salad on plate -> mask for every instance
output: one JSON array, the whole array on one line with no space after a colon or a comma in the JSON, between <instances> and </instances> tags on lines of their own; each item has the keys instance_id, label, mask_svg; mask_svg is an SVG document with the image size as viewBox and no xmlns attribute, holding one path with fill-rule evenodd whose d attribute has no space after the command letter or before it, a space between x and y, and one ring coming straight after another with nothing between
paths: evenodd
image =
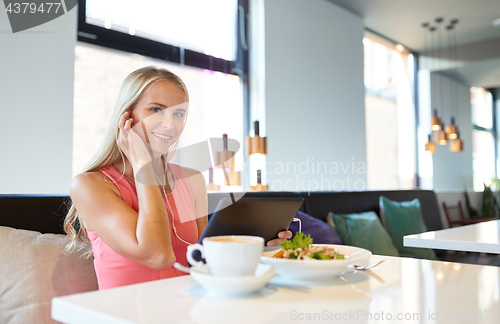
<instances>
[{"instance_id":1,"label":"salad on plate","mask_svg":"<svg viewBox=\"0 0 500 324\"><path fill-rule=\"evenodd\" d=\"M277 250L270 250L264 251L261 257L261 263L276 266L278 277L296 280L310 280L315 281L332 279L339 275L344 271L352 264L371 257L371 252L367 250L357 247L344 245L322 244L313 244L313 240L310 236L298 231L292 239L281 243L281 248Z\"/></svg>"},{"instance_id":2,"label":"salad on plate","mask_svg":"<svg viewBox=\"0 0 500 324\"><path fill-rule=\"evenodd\" d=\"M273 258L308 260L322 260L345 259L350 257L339 253L331 246L319 245L313 245L313 240L310 235L306 235L301 232L297 232L292 240L287 240L281 243L281 250L274 254Z\"/></svg>"}]
</instances>

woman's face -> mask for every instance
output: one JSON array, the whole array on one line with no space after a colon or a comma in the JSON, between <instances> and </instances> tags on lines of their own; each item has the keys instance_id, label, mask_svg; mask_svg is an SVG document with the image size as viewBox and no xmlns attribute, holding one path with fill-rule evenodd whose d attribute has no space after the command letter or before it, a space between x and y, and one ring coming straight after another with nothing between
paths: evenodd
<instances>
[{"instance_id":1,"label":"woman's face","mask_svg":"<svg viewBox=\"0 0 500 324\"><path fill-rule=\"evenodd\" d=\"M150 86L144 94L139 99L132 111L130 117L133 118L132 129L146 142L149 138L150 148L156 157L167 152L170 146L176 142L182 133L187 112L186 95L182 88L169 81L161 80ZM144 135L143 124L145 125L147 137Z\"/></svg>"}]
</instances>

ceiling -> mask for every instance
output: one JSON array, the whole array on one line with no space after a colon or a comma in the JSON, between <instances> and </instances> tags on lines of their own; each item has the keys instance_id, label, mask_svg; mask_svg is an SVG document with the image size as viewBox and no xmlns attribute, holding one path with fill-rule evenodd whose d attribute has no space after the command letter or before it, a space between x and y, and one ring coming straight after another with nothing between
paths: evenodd
<instances>
[{"instance_id":1,"label":"ceiling","mask_svg":"<svg viewBox=\"0 0 500 324\"><path fill-rule=\"evenodd\" d=\"M431 70L441 70L446 74L456 77L466 84L488 88L495 88L500 87L500 25L497 27L493 26L493 21L500 18L500 0L327 0L350 11L363 18L365 27L392 40L405 46L421 55L420 68L427 68L432 67ZM437 51L426 44L425 35L421 23L428 22L434 25L436 17L444 17L446 25L452 18L456 18L460 21L456 27L457 45L458 69L453 69L446 62L438 63L429 59L437 56ZM448 43L445 39L443 31L442 47L446 48Z\"/></svg>"}]
</instances>

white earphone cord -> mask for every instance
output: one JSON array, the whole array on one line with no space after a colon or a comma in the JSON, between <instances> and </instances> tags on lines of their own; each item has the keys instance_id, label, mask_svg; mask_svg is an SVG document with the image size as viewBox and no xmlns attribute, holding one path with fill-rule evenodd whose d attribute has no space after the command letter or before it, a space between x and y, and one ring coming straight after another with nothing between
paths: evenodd
<instances>
[{"instance_id":1,"label":"white earphone cord","mask_svg":"<svg viewBox=\"0 0 500 324\"><path fill-rule=\"evenodd\" d=\"M173 231L175 235L179 240L188 245L191 245L195 243L190 243L182 239L177 233L177 231L175 225L174 216L173 211L169 202L168 197L164 188L168 180L164 183L160 180L155 171L153 167L153 169L154 173L157 180L161 185L164 195L165 195L165 199L167 202L168 207L170 210L171 217L172 221L172 225ZM165 168L164 170L165 174L166 179L167 177L167 164L165 161ZM166 209L167 213L168 215L168 209L167 211Z\"/></svg>"}]
</instances>

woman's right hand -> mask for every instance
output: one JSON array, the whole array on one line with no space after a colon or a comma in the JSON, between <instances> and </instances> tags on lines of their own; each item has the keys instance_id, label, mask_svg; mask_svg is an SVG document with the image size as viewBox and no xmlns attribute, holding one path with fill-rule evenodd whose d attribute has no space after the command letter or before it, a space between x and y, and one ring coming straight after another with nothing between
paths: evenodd
<instances>
[{"instance_id":1,"label":"woman's right hand","mask_svg":"<svg viewBox=\"0 0 500 324\"><path fill-rule=\"evenodd\" d=\"M133 118L130 117L132 111L126 111L121 117L119 123L119 129L118 144L120 148L127 158L131 164L135 174L143 167L152 161L152 158L143 140L132 128Z\"/></svg>"}]
</instances>

